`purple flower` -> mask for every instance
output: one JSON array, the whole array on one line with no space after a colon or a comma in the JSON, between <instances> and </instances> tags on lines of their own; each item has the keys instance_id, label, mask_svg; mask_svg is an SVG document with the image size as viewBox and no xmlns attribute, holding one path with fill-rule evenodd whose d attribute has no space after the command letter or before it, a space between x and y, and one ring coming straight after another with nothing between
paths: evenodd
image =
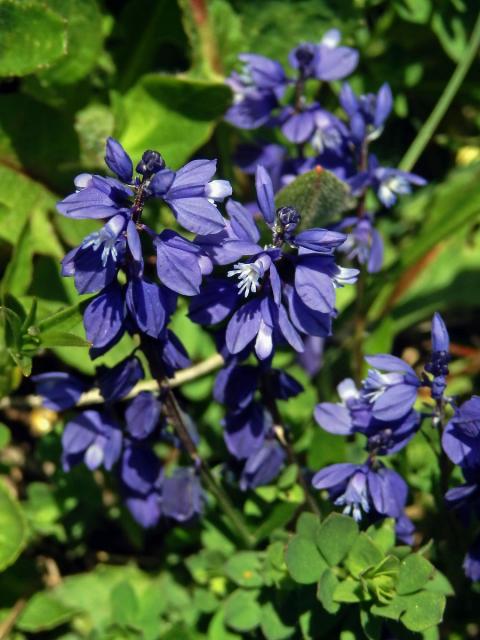
<instances>
[{"instance_id":1,"label":"purple flower","mask_svg":"<svg viewBox=\"0 0 480 640\"><path fill-rule=\"evenodd\" d=\"M320 107L318 103L313 103L310 105L304 106L299 110L289 106L285 107L282 111L279 117L282 132L289 141L298 144L302 144L312 137L316 128L317 117L320 111Z\"/></svg>"},{"instance_id":2,"label":"purple flower","mask_svg":"<svg viewBox=\"0 0 480 640\"><path fill-rule=\"evenodd\" d=\"M350 127L353 138L360 145L364 140L371 141L377 139L382 133L384 123L392 110L393 100L389 85L385 83L379 90L377 94L368 93L364 95L356 96L349 84L345 83L340 93L340 103L350 120Z\"/></svg>"},{"instance_id":3,"label":"purple flower","mask_svg":"<svg viewBox=\"0 0 480 640\"><path fill-rule=\"evenodd\" d=\"M125 503L134 520L143 528L147 529L155 527L158 523L162 514L161 499L161 495L159 491L155 489L145 495L132 491L124 487L124 495Z\"/></svg>"},{"instance_id":4,"label":"purple flower","mask_svg":"<svg viewBox=\"0 0 480 640\"><path fill-rule=\"evenodd\" d=\"M299 332L324 336L330 332L329 317L335 314L335 287L355 281L358 270L342 269L336 265L332 253L345 241L345 236L338 232L317 228L297 232L302 216L292 207L275 208L272 182L263 167L258 167L256 175L257 201L264 221L271 231L272 243L264 247L258 245L260 234L249 211L237 203L230 202L227 208L230 218L224 231L213 238L197 236L196 243L201 245L214 264L234 263L227 276L237 279L238 297L233 296L233 289L223 280L207 279L199 297L193 299L190 315L197 322L209 324L221 322L231 316L226 328L226 345L230 354L237 354L252 345L260 361L270 357L276 344L286 341L300 353L304 348ZM249 260L234 262L246 255ZM220 291L223 299L219 303Z\"/></svg>"},{"instance_id":5,"label":"purple flower","mask_svg":"<svg viewBox=\"0 0 480 640\"><path fill-rule=\"evenodd\" d=\"M283 166L286 159L287 152L286 148L278 144L266 143L251 143L249 144L241 144L237 147L234 158L237 166L244 172L250 175L255 175L257 166L263 166L268 172L270 176L274 190L277 191L282 186L281 179L283 171Z\"/></svg>"},{"instance_id":6,"label":"purple flower","mask_svg":"<svg viewBox=\"0 0 480 640\"><path fill-rule=\"evenodd\" d=\"M125 412L125 417L128 433L134 438L138 440L143 440L153 433L160 420L161 408L161 403L153 394L147 391L142 391L130 402Z\"/></svg>"},{"instance_id":7,"label":"purple flower","mask_svg":"<svg viewBox=\"0 0 480 640\"><path fill-rule=\"evenodd\" d=\"M398 420L410 412L416 400L418 389L422 384L411 367L401 359L387 354L365 357L368 364L374 368L369 370L367 377L363 383L362 396L368 400L372 407L372 416L377 419L385 421Z\"/></svg>"},{"instance_id":8,"label":"purple flower","mask_svg":"<svg viewBox=\"0 0 480 640\"><path fill-rule=\"evenodd\" d=\"M202 512L203 494L197 471L191 467L177 467L171 476L165 476L162 489L162 511L164 516L172 518L179 522L187 522Z\"/></svg>"},{"instance_id":9,"label":"purple flower","mask_svg":"<svg viewBox=\"0 0 480 640\"><path fill-rule=\"evenodd\" d=\"M102 229L87 236L81 245L68 252L62 261L62 276L73 276L77 291L82 294L89 293L94 293L106 287L114 280L119 268L124 262L126 246L125 238L121 234L125 226L125 217L118 215L112 218Z\"/></svg>"},{"instance_id":10,"label":"purple flower","mask_svg":"<svg viewBox=\"0 0 480 640\"><path fill-rule=\"evenodd\" d=\"M36 387L36 391L42 398L44 406L55 411L62 411L75 406L81 395L86 389L86 385L75 376L64 372L50 372L31 376Z\"/></svg>"},{"instance_id":11,"label":"purple flower","mask_svg":"<svg viewBox=\"0 0 480 640\"><path fill-rule=\"evenodd\" d=\"M159 193L170 207L179 223L186 229L195 233L214 233L223 229L225 223L214 202L221 202L233 193L230 183L224 180L211 180L216 170L216 160L195 160L190 162L175 173L174 179L166 193Z\"/></svg>"},{"instance_id":12,"label":"purple flower","mask_svg":"<svg viewBox=\"0 0 480 640\"><path fill-rule=\"evenodd\" d=\"M223 422L225 443L230 453L238 459L246 459L255 451L261 448L264 442L266 435L271 431L273 424L271 416L263 407L259 402L253 401L246 408L235 411L228 411Z\"/></svg>"},{"instance_id":13,"label":"purple flower","mask_svg":"<svg viewBox=\"0 0 480 640\"><path fill-rule=\"evenodd\" d=\"M420 416L416 411L410 410L398 419L380 420L375 418L373 414L373 408L368 398L364 397L363 390L358 391L352 379L346 379L337 387L342 403L338 404L325 402L318 404L315 409L314 416L318 424L325 430L331 433L342 435L349 435L355 433L361 433L367 437L366 450L375 455L386 455L394 453L401 449L408 443L420 426Z\"/></svg>"},{"instance_id":14,"label":"purple flower","mask_svg":"<svg viewBox=\"0 0 480 640\"><path fill-rule=\"evenodd\" d=\"M117 282L113 282L87 306L83 318L87 339L92 344L91 356L96 357L108 351L122 336L125 330L126 308L123 293L121 288Z\"/></svg>"},{"instance_id":15,"label":"purple flower","mask_svg":"<svg viewBox=\"0 0 480 640\"><path fill-rule=\"evenodd\" d=\"M381 268L383 264L384 245L381 236L375 228L372 219L368 214L360 218L356 217L346 217L338 227L339 232L351 229L345 242L339 249L342 253L346 253L349 260L357 259L360 264L366 264L368 273L377 273Z\"/></svg>"},{"instance_id":16,"label":"purple flower","mask_svg":"<svg viewBox=\"0 0 480 640\"><path fill-rule=\"evenodd\" d=\"M371 187L376 193L381 203L386 207L390 208L395 204L399 195L406 195L411 194L411 185L423 186L426 184L426 180L420 176L392 168L387 168L379 166L376 157L372 154L369 158L369 166L367 171L361 172L348 180L353 195L358 196L362 194L366 188Z\"/></svg>"},{"instance_id":17,"label":"purple flower","mask_svg":"<svg viewBox=\"0 0 480 640\"><path fill-rule=\"evenodd\" d=\"M138 176L134 178L132 161L118 141L109 138L107 142L106 163L119 179L81 174L75 181L77 191L58 203L58 209L63 215L74 218L104 219L104 226L86 237L80 246L69 252L62 263L62 275L74 277L79 293L93 293L111 287L106 297L89 309L89 313L99 310L95 315L95 324L105 310L105 305L115 300L115 315L124 315L115 284L119 268L125 270L129 281L126 289L129 311L138 329L153 337L159 337L165 327L176 301L166 290L191 295L198 293L202 275L211 269L211 263L195 245L174 232L165 230L158 235L141 222L141 216L146 202L152 198L161 198L171 209L178 222L188 230L197 233L212 234L223 230L225 223L216 205L232 194L231 185L225 180L212 180L217 165L215 160L194 160L175 172L165 167L165 162L159 152L147 150L136 168ZM160 288L143 278L144 266L140 236L142 231L152 238L157 252L157 270L164 288ZM86 328L91 335L94 351L98 356L104 348L90 319Z\"/></svg>"},{"instance_id":18,"label":"purple flower","mask_svg":"<svg viewBox=\"0 0 480 640\"><path fill-rule=\"evenodd\" d=\"M480 396L474 396L457 408L454 415L447 425L442 436L442 446L445 452L452 462L461 466L465 469L468 469L480 466Z\"/></svg>"},{"instance_id":19,"label":"purple flower","mask_svg":"<svg viewBox=\"0 0 480 640\"><path fill-rule=\"evenodd\" d=\"M408 493L407 485L401 476L394 471L379 465L375 469L369 464L360 465L349 463L341 463L329 466L316 473L313 478L312 485L317 489L327 489L335 505L343 507L343 513L351 516L357 521L361 520L364 514L388 516L398 518L402 516Z\"/></svg>"},{"instance_id":20,"label":"purple flower","mask_svg":"<svg viewBox=\"0 0 480 640\"><path fill-rule=\"evenodd\" d=\"M267 438L261 447L249 456L246 461L241 476L239 485L242 490L253 489L268 484L278 476L285 462L285 452L279 443L275 439Z\"/></svg>"},{"instance_id":21,"label":"purple flower","mask_svg":"<svg viewBox=\"0 0 480 640\"><path fill-rule=\"evenodd\" d=\"M119 363L111 368L104 366L98 368L98 382L101 394L107 403L115 402L125 397L132 390L136 383L144 377L144 372L139 360L135 357L129 357Z\"/></svg>"},{"instance_id":22,"label":"purple flower","mask_svg":"<svg viewBox=\"0 0 480 640\"><path fill-rule=\"evenodd\" d=\"M323 361L325 344L325 340L323 337L307 335L304 339L304 351L297 355L297 360L306 372L313 377L320 371L323 365Z\"/></svg>"},{"instance_id":23,"label":"purple flower","mask_svg":"<svg viewBox=\"0 0 480 640\"><path fill-rule=\"evenodd\" d=\"M62 437L63 458L63 466L65 471L69 470L75 465L83 461L91 471L103 466L110 471L120 456L123 440L121 431L117 424L106 414L91 410L87 410L79 414L66 424Z\"/></svg>"},{"instance_id":24,"label":"purple flower","mask_svg":"<svg viewBox=\"0 0 480 640\"><path fill-rule=\"evenodd\" d=\"M238 57L244 65L241 74L234 72L227 81L234 94L233 104L226 114L225 119L232 124L243 129L255 129L269 122L273 110L277 107L286 87L289 82L280 63L260 55L250 54L243 54Z\"/></svg>"},{"instance_id":25,"label":"purple flower","mask_svg":"<svg viewBox=\"0 0 480 640\"><path fill-rule=\"evenodd\" d=\"M480 581L480 537L477 537L475 541L467 553L464 560L463 567L466 575L470 580L475 581Z\"/></svg>"},{"instance_id":26,"label":"purple flower","mask_svg":"<svg viewBox=\"0 0 480 640\"><path fill-rule=\"evenodd\" d=\"M130 317L141 332L153 338L160 338L170 318L176 307L177 295L168 288L150 281L145 278L133 275L129 281L126 290L126 301L128 312Z\"/></svg>"},{"instance_id":27,"label":"purple flower","mask_svg":"<svg viewBox=\"0 0 480 640\"><path fill-rule=\"evenodd\" d=\"M126 446L123 453L120 472L123 483L131 490L142 495L148 495L154 490L160 490L164 479L162 466L160 460L150 448L141 444L132 442Z\"/></svg>"},{"instance_id":28,"label":"purple flower","mask_svg":"<svg viewBox=\"0 0 480 640\"><path fill-rule=\"evenodd\" d=\"M340 32L334 28L325 33L322 39L318 45L307 43L302 44L293 49L289 55L289 61L292 67L298 69L302 78L316 78L320 80L327 81L339 80L351 74L358 64L358 52L348 47L338 46L341 38Z\"/></svg>"},{"instance_id":29,"label":"purple flower","mask_svg":"<svg viewBox=\"0 0 480 640\"><path fill-rule=\"evenodd\" d=\"M161 492L164 478L162 464L150 448L132 443L127 446L123 453L120 471L126 505L135 520L144 528L150 528L156 525L162 514L161 499Z\"/></svg>"},{"instance_id":30,"label":"purple flower","mask_svg":"<svg viewBox=\"0 0 480 640\"><path fill-rule=\"evenodd\" d=\"M432 320L432 352L429 360L425 366L425 371L432 375L434 380L430 381L432 397L435 399L442 399L446 386L446 377L449 371L448 364L450 360L449 347L449 337L447 329L443 320L439 313L435 313Z\"/></svg>"}]
</instances>

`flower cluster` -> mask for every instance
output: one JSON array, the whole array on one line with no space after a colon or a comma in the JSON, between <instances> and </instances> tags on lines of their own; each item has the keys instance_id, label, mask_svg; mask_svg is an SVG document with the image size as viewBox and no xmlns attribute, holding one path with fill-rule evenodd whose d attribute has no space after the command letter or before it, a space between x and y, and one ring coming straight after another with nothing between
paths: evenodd
<instances>
[{"instance_id":1,"label":"flower cluster","mask_svg":"<svg viewBox=\"0 0 480 640\"><path fill-rule=\"evenodd\" d=\"M101 467L108 471L116 469L121 491L127 506L135 520L145 528L153 527L157 524L161 516L183 522L192 518L201 512L203 498L197 470L193 467L164 465L154 452L152 446L161 441L179 447L162 412L162 397L147 391L141 391L125 404L125 400L136 384L144 378L144 370L138 358L134 356L125 359L112 368L103 366L98 368L96 380L103 400L100 411L93 405L75 414L67 421L62 435L63 467L66 472L82 462L92 471ZM36 375L34 381L46 407L59 411L71 410L90 387L75 376L60 371Z\"/></svg>"},{"instance_id":2,"label":"flower cluster","mask_svg":"<svg viewBox=\"0 0 480 640\"><path fill-rule=\"evenodd\" d=\"M204 467L196 449L198 435L168 386L167 379L190 364L187 353L169 326L180 296L189 297L189 319L212 330L225 363L215 382L214 398L225 407L224 436L242 490L272 482L291 455L275 403L297 396L303 389L297 381L272 363L277 350L286 346L299 353L306 368L314 372L336 315L336 288L355 283L360 270L336 264L339 252L373 273L382 267L383 242L375 226L374 212L364 210L368 189L388 208L422 178L380 165L368 146L379 137L393 104L387 84L374 94L356 96L348 84L342 87L339 102L346 116L341 119L310 99L309 83L342 80L356 69L358 52L340 45L340 34L333 29L317 44L300 44L289 55L293 78L275 61L254 54L242 55L243 70L228 80L235 97L225 119L241 128L278 127L287 145L258 143L240 148L236 158L245 171L255 176L256 203L245 205L230 198L233 190L227 181L214 179L216 161L197 158L176 171L168 167L159 151L146 150L136 166L119 142L107 139L105 162L116 177L82 174L75 179L75 191L58 204L59 213L72 219L96 219L103 225L63 258L62 275L73 277L79 294L92 294L83 316L92 359L105 354L127 333L135 337L135 351L113 367L98 367L95 381L104 403L87 403L92 385L61 371L34 377L46 405L57 411L70 411L79 403L85 410L69 413L62 439L64 470L83 462L91 470L102 468L116 475L124 501L134 518L144 527L154 526L162 516L184 522L201 513L203 498L200 480ZM443 408L448 345L437 326L433 355L421 380L403 360L385 354L368 359L372 369L358 390L350 379L338 386L342 404L320 403L314 415L325 430L343 435L362 434L367 440L368 459L362 464L336 464L315 474L314 487L328 490L335 503L357 519L367 512L371 518L395 517L399 537L410 541L413 527L404 513L408 490L401 476L378 459L402 449L421 425L420 415L413 407L420 386L430 387L439 407ZM356 204L355 212L325 228L306 224L307 217L297 204L275 204L275 192L304 171L322 172L324 166L345 182ZM143 212L154 200L173 213L171 229ZM158 391L135 391L145 376L159 382ZM159 441L176 449L175 455L161 459L157 453ZM184 453L190 455L190 465L177 462ZM226 216L218 207L225 200Z\"/></svg>"},{"instance_id":3,"label":"flower cluster","mask_svg":"<svg viewBox=\"0 0 480 640\"><path fill-rule=\"evenodd\" d=\"M205 278L199 295L192 299L189 316L200 324L215 325L229 319L224 332L225 347L232 356L243 353L244 357L253 349L260 360L270 359L277 344L287 343L299 353L304 349L302 336L326 336L331 334L331 321L335 314L335 288L355 282L358 270L338 267L332 254L345 242L345 234L320 228L297 230L301 223L301 213L291 206L275 208L272 182L264 168L259 166L256 173L257 202L265 225L270 236L268 244L260 245L261 233L249 210L236 201L228 201L227 206L229 219L224 230L219 233L195 238L214 265L234 264L224 278L213 274Z\"/></svg>"},{"instance_id":4,"label":"flower cluster","mask_svg":"<svg viewBox=\"0 0 480 640\"><path fill-rule=\"evenodd\" d=\"M61 266L64 275L73 276L78 293L95 293L84 311L84 324L93 359L111 349L126 332L137 337L152 376L161 382L189 364L188 354L168 326L180 294L191 297L190 318L202 324L215 324L226 366L216 384L216 398L226 405L225 434L227 449L245 464L239 481L242 488L254 487L272 480L282 467L286 455L275 436L272 417L264 398L291 397L302 389L294 379L270 366L275 348L285 343L302 352L306 336L329 336L335 311L335 287L354 281L358 271L337 266L333 253L347 238L339 231L317 228L301 230L301 213L292 207L275 208L273 185L264 167L258 166L256 176L258 204L270 236L268 244L260 244L260 232L250 210L230 199L227 204L228 219L224 218L216 204L232 194L229 182L213 179L216 161L194 160L175 172L167 167L160 153L146 150L133 173L133 162L117 140L107 140L105 161L117 178L83 174L75 179L76 191L58 204L59 213L72 218L100 219L104 225L66 255ZM64 469L82 462L90 469L117 470L123 497L134 518L145 527L153 526L163 515L183 522L200 511L202 499L196 467L165 468L153 449L156 442L167 439L172 446L189 449L168 429L162 398L143 391L125 406L125 398L146 373L135 354L111 368L99 367L97 381L104 403L101 411L87 405L85 410L67 422L62 440ZM61 412L73 408L86 387L71 374L55 372L34 378L47 406ZM189 239L173 229L153 229L144 222L144 207L154 198L170 207L177 224L195 236ZM240 364L253 351L262 364L256 366Z\"/></svg>"},{"instance_id":5,"label":"flower cluster","mask_svg":"<svg viewBox=\"0 0 480 640\"><path fill-rule=\"evenodd\" d=\"M358 521L366 514L372 519L388 516L396 519L398 537L409 544L412 540L413 525L404 513L408 493L406 483L396 471L386 467L378 458L396 453L406 446L420 426L421 416L413 407L421 383L412 368L401 359L388 355L377 355L366 359L371 367L359 390L352 379L345 379L337 388L342 403L321 403L317 405L314 415L316 421L326 431L340 435L362 434L366 439L367 460L362 464L335 464L320 471L313 477L313 486L318 489L327 489L334 504L343 506L343 512L351 515Z\"/></svg>"},{"instance_id":6,"label":"flower cluster","mask_svg":"<svg viewBox=\"0 0 480 640\"><path fill-rule=\"evenodd\" d=\"M431 352L420 377L401 359L388 355L379 355L365 358L371 367L359 390L351 379L346 379L337 387L341 403L323 402L317 405L314 415L316 422L326 431L339 435L360 434L366 438L367 460L361 464L342 463L329 466L316 473L312 481L314 488L327 490L335 505L343 507L343 511L358 520L366 516L373 520L387 516L395 518L397 525L397 537L406 542L412 542L414 529L404 511L407 499L407 485L398 473L384 464L378 457L390 456L405 447L421 426L424 418L431 418L433 426L440 429L443 453L462 470L466 483L450 489L445 496L446 502L467 523L474 516L480 519L480 396L474 396L459 406L446 394L450 355L450 341L448 331L440 314L435 313L432 320ZM465 558L464 567L467 576L473 580L480 580L480 536L476 536ZM430 410L420 413L414 408L420 388L429 390L431 399ZM448 420L447 412L452 414Z\"/></svg>"},{"instance_id":7,"label":"flower cluster","mask_svg":"<svg viewBox=\"0 0 480 640\"><path fill-rule=\"evenodd\" d=\"M383 241L375 228L374 211L365 211L365 198L368 190L373 190L382 206L389 208L396 202L398 196L409 193L412 185L423 185L426 181L419 176L393 168L381 166L376 156L370 153L370 145L379 138L393 106L393 98L389 86L385 84L375 93L356 95L348 83L343 84L339 97L340 106L346 116L342 119L327 110L316 100L310 100L308 96L317 95L314 84L344 79L354 71L358 63L358 52L348 47L340 46L341 34L336 30L329 30L318 44L304 43L291 50L288 60L293 71L289 76L280 63L260 55L244 54L240 56L241 72L233 72L228 81L234 95L234 103L225 116L227 121L240 129L278 128L285 139L285 145L264 141L272 136L260 134L257 142L240 145L236 159L239 166L247 173L254 174L259 163L269 172L275 191L289 183L297 175L321 166L330 170L347 183L359 203L357 214L341 221L337 230L349 232L348 240L342 248L349 258L365 266L373 274L381 269L383 260Z\"/></svg>"},{"instance_id":8,"label":"flower cluster","mask_svg":"<svg viewBox=\"0 0 480 640\"><path fill-rule=\"evenodd\" d=\"M142 221L143 210L149 199L160 199L169 206L179 224L191 233L216 233L224 228L224 220L215 203L232 194L228 181L212 180L217 162L208 160L194 160L175 172L167 168L160 153L146 150L137 166L134 178L132 161L118 141L110 138L107 142L105 161L118 178L103 177L96 175L82 174L75 179L76 191L57 204L61 214L74 219L101 219L105 224L101 229L87 236L81 244L66 255L62 263L62 273L66 276L73 276L78 293L98 293L86 310L84 316L86 335L92 346L91 355L96 357L106 352L120 339L125 331L132 328L162 342L168 351L174 338L167 333L167 324L175 308L178 293L190 296L198 293L203 273L209 270L211 266L199 247L175 231L166 228L157 234ZM148 236L156 252L156 274L161 284L154 282L154 275L149 275L144 261L141 235ZM126 275L127 284L123 286L119 283L118 274L120 270Z\"/></svg>"}]
</instances>

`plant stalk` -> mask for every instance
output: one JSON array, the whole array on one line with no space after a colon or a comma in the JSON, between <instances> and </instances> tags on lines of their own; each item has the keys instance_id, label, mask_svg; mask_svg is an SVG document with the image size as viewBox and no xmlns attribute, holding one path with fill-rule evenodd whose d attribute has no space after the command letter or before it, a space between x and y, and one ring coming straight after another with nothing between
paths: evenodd
<instances>
[{"instance_id":1,"label":"plant stalk","mask_svg":"<svg viewBox=\"0 0 480 640\"><path fill-rule=\"evenodd\" d=\"M217 500L225 514L234 526L236 531L244 543L246 547L250 549L255 547L256 542L255 538L249 529L242 516L234 506L231 501L228 495L217 481L204 459L200 455L194 442L186 426L179 406L172 389L159 379L159 385L164 391L164 396L163 401L169 418L174 428L186 451L199 470L201 477L205 484Z\"/></svg>"},{"instance_id":2,"label":"plant stalk","mask_svg":"<svg viewBox=\"0 0 480 640\"><path fill-rule=\"evenodd\" d=\"M479 13L472 32L469 43L462 58L458 63L452 75L436 105L420 130L399 164L400 169L406 171L411 171L426 147L451 104L454 98L461 86L465 77L473 62L480 46L480 13Z\"/></svg>"}]
</instances>

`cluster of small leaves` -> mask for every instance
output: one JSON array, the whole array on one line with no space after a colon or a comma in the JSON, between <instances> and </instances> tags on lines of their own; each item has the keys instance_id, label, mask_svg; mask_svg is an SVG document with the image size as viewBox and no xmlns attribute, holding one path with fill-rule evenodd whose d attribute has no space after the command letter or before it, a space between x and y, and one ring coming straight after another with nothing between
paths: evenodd
<instances>
[{"instance_id":1,"label":"cluster of small leaves","mask_svg":"<svg viewBox=\"0 0 480 640\"><path fill-rule=\"evenodd\" d=\"M388 519L361 532L353 519L333 513L321 523L313 515L305 514L298 524L296 534L289 542L286 553L286 562L290 576L299 584L316 584L316 593L320 604L331 615L343 615L346 605L358 604L359 621L365 635L370 640L377 640L381 635L383 625L389 626L383 619L400 622L411 632L422 632L442 622L446 596L454 594L447 580L423 555L422 550L413 554L408 546L395 546L394 522Z\"/></svg>"}]
</instances>

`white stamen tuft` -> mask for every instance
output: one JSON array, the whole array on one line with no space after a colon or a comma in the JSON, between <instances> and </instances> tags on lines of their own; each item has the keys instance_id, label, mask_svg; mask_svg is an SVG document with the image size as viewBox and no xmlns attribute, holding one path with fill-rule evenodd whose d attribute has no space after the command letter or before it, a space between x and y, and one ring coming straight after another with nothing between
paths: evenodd
<instances>
[{"instance_id":1,"label":"white stamen tuft","mask_svg":"<svg viewBox=\"0 0 480 640\"><path fill-rule=\"evenodd\" d=\"M238 263L234 264L234 268L227 273L228 277L239 277L239 282L237 285L239 289L239 294L243 293L246 298L252 292L256 292L259 281L264 274L264 269L262 265L255 263Z\"/></svg>"}]
</instances>

